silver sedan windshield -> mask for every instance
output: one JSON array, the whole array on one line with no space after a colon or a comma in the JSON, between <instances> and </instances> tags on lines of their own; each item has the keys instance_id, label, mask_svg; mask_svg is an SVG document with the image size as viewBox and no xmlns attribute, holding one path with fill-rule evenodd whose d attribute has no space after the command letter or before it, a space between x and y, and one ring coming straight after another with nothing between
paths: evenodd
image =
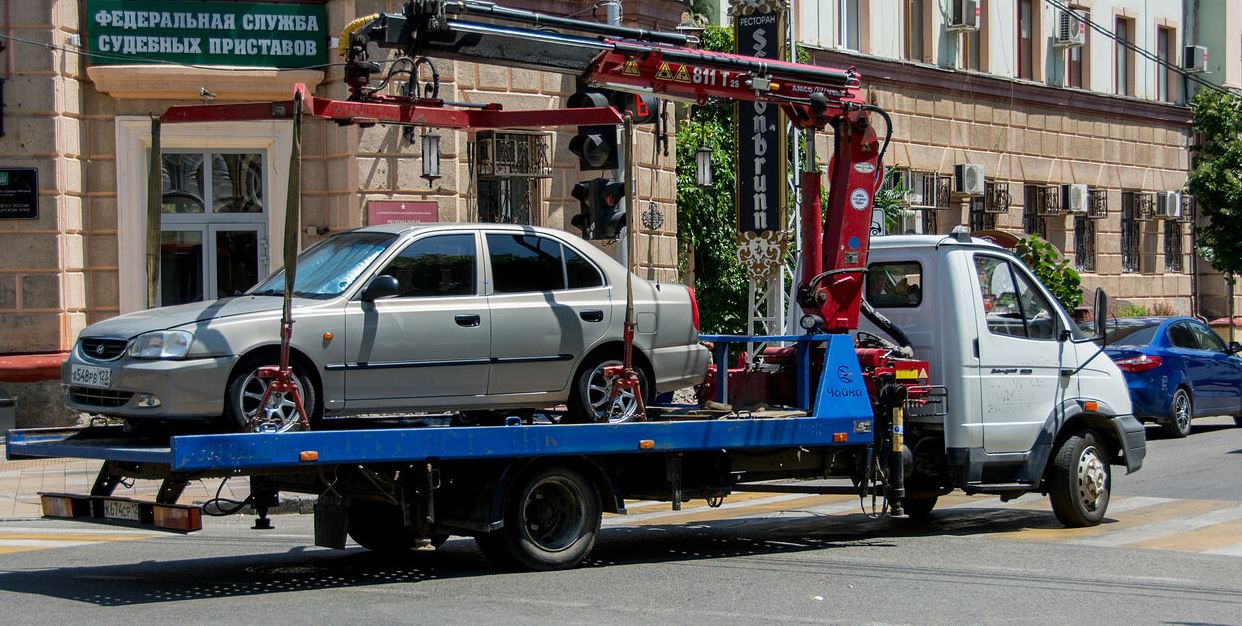
<instances>
[{"instance_id":1,"label":"silver sedan windshield","mask_svg":"<svg viewBox=\"0 0 1242 626\"><path fill-rule=\"evenodd\" d=\"M370 264L379 255L397 238L393 234L360 232L338 235L316 245L301 254L298 259L294 295L313 298L328 298L337 296L346 290ZM279 270L249 292L255 295L278 295L284 292L284 270Z\"/></svg>"}]
</instances>

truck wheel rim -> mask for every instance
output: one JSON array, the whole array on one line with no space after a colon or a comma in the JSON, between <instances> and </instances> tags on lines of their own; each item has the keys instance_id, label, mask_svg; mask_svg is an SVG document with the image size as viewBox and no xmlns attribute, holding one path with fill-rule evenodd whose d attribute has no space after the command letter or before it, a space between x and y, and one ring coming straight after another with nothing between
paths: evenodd
<instances>
[{"instance_id":1,"label":"truck wheel rim","mask_svg":"<svg viewBox=\"0 0 1242 626\"><path fill-rule=\"evenodd\" d=\"M1078 464L1077 473L1080 499L1087 511L1095 512L1107 494L1108 469L1094 446L1088 446L1081 454Z\"/></svg>"},{"instance_id":2,"label":"truck wheel rim","mask_svg":"<svg viewBox=\"0 0 1242 626\"><path fill-rule=\"evenodd\" d=\"M1177 393L1174 399L1174 418L1179 432L1188 432L1191 418L1188 397L1183 393Z\"/></svg>"},{"instance_id":3,"label":"truck wheel rim","mask_svg":"<svg viewBox=\"0 0 1242 626\"><path fill-rule=\"evenodd\" d=\"M623 423L631 420L637 412L637 403L634 393L629 390L621 390L615 398L612 397L612 384L617 377L604 375L605 368L623 365L622 361L610 360L599 364L593 371L588 381L588 398L597 421L606 421L610 423Z\"/></svg>"},{"instance_id":4,"label":"truck wheel rim","mask_svg":"<svg viewBox=\"0 0 1242 626\"><path fill-rule=\"evenodd\" d=\"M252 432L286 432L300 426L300 421L295 402L284 393L273 393L266 407L262 406L262 397L269 383L264 379L258 378L257 369L249 374L243 384L240 402L242 413L250 421ZM294 375L294 382L301 396L305 397L300 378Z\"/></svg>"},{"instance_id":5,"label":"truck wheel rim","mask_svg":"<svg viewBox=\"0 0 1242 626\"><path fill-rule=\"evenodd\" d=\"M561 551L567 549L581 536L586 520L584 497L577 485L563 477L547 477L530 489L522 511L522 529L527 538L545 551Z\"/></svg>"}]
</instances>

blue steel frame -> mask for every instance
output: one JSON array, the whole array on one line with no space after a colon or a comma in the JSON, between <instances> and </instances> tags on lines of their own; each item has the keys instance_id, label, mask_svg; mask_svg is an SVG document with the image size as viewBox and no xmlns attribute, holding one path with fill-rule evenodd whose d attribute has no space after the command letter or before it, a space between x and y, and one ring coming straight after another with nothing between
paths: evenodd
<instances>
[{"instance_id":1,"label":"blue steel frame","mask_svg":"<svg viewBox=\"0 0 1242 626\"><path fill-rule=\"evenodd\" d=\"M143 445L127 442L121 427L90 429L39 429L10 431L6 443L8 458L73 457L165 465L173 472L230 472L257 473L265 469L375 463L576 455L658 454L674 452L720 451L811 446L856 446L873 444L873 414L851 339L846 335L817 335L801 337L703 337L721 344L748 341L798 341L800 350L799 395L809 406L809 348L813 342L826 341L828 353L813 412L802 418L746 418L615 424L391 428L263 434L248 433L172 436L168 446ZM315 452L315 461L302 461L303 452Z\"/></svg>"}]
</instances>

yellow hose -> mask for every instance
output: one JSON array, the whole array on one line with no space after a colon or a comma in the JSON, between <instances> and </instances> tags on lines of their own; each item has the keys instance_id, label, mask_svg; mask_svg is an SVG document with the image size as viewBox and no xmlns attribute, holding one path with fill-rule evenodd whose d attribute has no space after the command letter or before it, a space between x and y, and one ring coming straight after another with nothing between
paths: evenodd
<instances>
[{"instance_id":1,"label":"yellow hose","mask_svg":"<svg viewBox=\"0 0 1242 626\"><path fill-rule=\"evenodd\" d=\"M352 34L356 31L364 27L380 16L380 13L357 18L348 23L342 30L339 37L338 48L339 55L343 58L347 58L347 54L350 47L349 41Z\"/></svg>"}]
</instances>

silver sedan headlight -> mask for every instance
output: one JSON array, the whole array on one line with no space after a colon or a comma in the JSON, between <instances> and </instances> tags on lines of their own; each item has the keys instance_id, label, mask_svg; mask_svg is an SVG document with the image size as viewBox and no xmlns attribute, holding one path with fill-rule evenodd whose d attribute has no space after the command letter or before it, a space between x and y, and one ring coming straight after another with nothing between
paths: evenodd
<instances>
[{"instance_id":1,"label":"silver sedan headlight","mask_svg":"<svg viewBox=\"0 0 1242 626\"><path fill-rule=\"evenodd\" d=\"M193 340L193 334L187 331L177 330L165 330L145 333L137 337L130 342L128 353L130 357L141 359L174 359L184 357L188 352Z\"/></svg>"}]
</instances>

